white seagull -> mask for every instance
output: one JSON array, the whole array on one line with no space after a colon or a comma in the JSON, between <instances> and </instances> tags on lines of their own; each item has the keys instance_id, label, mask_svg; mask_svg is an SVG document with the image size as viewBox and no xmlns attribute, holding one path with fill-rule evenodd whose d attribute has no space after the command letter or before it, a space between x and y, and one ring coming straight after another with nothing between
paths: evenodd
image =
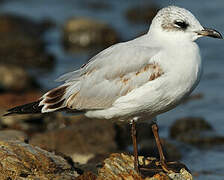
<instances>
[{"instance_id":1,"label":"white seagull","mask_svg":"<svg viewBox=\"0 0 224 180\"><path fill-rule=\"evenodd\" d=\"M127 122L132 124L132 136L134 148L135 168L139 173L138 153L137 149L135 123L141 121L145 121L154 120L152 127L160 155L160 165L164 171L170 171L163 153L158 133L158 128L155 121L156 116L173 108L180 104L182 100L192 92L199 82L202 70L201 59L199 48L195 42L199 37L206 36L222 39L221 34L214 30L202 27L193 14L186 9L174 6L170 6L160 10L154 18L147 34L127 42L118 43L104 50L89 60L89 62L76 71L67 73L57 80L64 83L62 85L49 91L41 97L38 101L9 109L7 115L17 113L17 114L32 113L47 113L62 110L69 110L75 112L81 113L90 118L96 118Z\"/></svg>"}]
</instances>

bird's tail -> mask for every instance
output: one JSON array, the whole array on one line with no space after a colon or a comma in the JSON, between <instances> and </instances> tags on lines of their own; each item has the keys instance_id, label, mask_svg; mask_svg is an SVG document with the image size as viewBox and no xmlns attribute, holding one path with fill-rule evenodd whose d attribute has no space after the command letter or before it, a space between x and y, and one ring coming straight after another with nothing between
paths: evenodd
<instances>
[{"instance_id":1,"label":"bird's tail","mask_svg":"<svg viewBox=\"0 0 224 180\"><path fill-rule=\"evenodd\" d=\"M41 112L43 105L39 106L40 102L40 101L41 100L30 103L19 106L17 106L6 111L8 112L2 116L6 116L14 114L26 114L37 113L41 113Z\"/></svg>"}]
</instances>

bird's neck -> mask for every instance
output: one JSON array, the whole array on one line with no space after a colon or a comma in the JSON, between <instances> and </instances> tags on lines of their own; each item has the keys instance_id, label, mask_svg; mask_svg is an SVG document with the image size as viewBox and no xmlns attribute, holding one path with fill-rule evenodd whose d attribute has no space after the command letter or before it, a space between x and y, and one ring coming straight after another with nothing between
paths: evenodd
<instances>
[{"instance_id":1,"label":"bird's neck","mask_svg":"<svg viewBox=\"0 0 224 180\"><path fill-rule=\"evenodd\" d=\"M150 28L147 34L148 40L149 38L151 42L155 42L155 44L157 44L161 46L168 46L166 45L175 46L179 46L181 44L185 44L194 43L189 37L182 34L182 32L165 32L160 29L152 29Z\"/></svg>"}]
</instances>

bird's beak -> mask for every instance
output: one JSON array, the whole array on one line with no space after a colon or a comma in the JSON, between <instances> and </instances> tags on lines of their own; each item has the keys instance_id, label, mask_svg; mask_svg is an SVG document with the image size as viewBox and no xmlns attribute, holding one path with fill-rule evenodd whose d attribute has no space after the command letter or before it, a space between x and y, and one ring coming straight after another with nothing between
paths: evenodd
<instances>
[{"instance_id":1,"label":"bird's beak","mask_svg":"<svg viewBox=\"0 0 224 180\"><path fill-rule=\"evenodd\" d=\"M205 28L203 30L197 31L196 32L198 35L211 37L216 38L223 39L222 35L220 35L222 34L217 31L213 29Z\"/></svg>"}]
</instances>

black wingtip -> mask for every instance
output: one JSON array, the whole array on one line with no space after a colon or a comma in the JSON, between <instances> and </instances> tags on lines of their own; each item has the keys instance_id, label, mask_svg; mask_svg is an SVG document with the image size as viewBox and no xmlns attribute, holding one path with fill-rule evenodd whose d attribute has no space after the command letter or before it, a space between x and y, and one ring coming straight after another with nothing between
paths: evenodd
<instances>
[{"instance_id":1,"label":"black wingtip","mask_svg":"<svg viewBox=\"0 0 224 180\"><path fill-rule=\"evenodd\" d=\"M8 110L7 111L3 116L6 117L4 116L9 116L13 114L28 114L37 113L41 113L41 112L43 106L39 106L40 101L41 100L30 103L19 106L17 106Z\"/></svg>"}]
</instances>

